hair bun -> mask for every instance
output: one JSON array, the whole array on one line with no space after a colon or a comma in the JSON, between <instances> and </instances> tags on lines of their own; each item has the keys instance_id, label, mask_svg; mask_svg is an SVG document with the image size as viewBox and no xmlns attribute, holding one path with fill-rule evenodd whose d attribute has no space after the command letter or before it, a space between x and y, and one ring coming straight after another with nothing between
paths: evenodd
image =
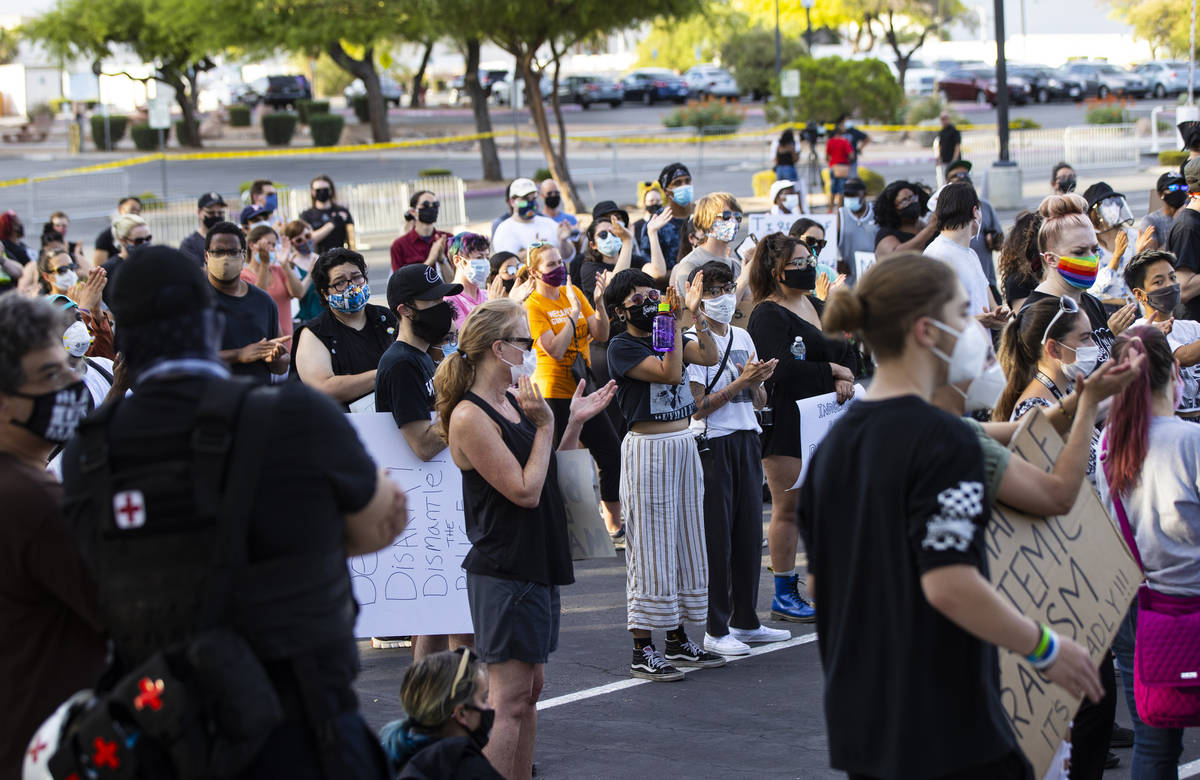
<instances>
[{"instance_id":1,"label":"hair bun","mask_svg":"<svg viewBox=\"0 0 1200 780\"><path fill-rule=\"evenodd\" d=\"M1077 214L1086 216L1087 210L1087 201L1080 195L1073 193L1052 195L1045 198L1038 207L1038 213L1046 220L1056 219Z\"/></svg>"},{"instance_id":2,"label":"hair bun","mask_svg":"<svg viewBox=\"0 0 1200 780\"><path fill-rule=\"evenodd\" d=\"M822 320L824 331L838 333L853 333L859 331L864 327L866 318L866 303L852 288L840 287L831 294L826 305Z\"/></svg>"}]
</instances>

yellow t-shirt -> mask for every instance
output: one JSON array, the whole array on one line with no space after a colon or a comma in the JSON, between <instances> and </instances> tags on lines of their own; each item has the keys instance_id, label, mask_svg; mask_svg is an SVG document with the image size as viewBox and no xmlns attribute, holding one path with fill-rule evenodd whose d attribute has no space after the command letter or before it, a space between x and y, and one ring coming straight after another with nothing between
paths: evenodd
<instances>
[{"instance_id":1,"label":"yellow t-shirt","mask_svg":"<svg viewBox=\"0 0 1200 780\"><path fill-rule=\"evenodd\" d=\"M577 383L571 373L571 367L580 353L590 363L589 347L590 339L588 319L596 313L579 287L573 287L581 308L581 314L576 323L576 331L574 339L561 359L555 360L541 347L540 336L547 331L558 334L569 322L570 303L564 288L559 288L558 300L547 298L535 290L525 301L531 335L535 342L537 365L533 380L545 398L572 398Z\"/></svg>"}]
</instances>

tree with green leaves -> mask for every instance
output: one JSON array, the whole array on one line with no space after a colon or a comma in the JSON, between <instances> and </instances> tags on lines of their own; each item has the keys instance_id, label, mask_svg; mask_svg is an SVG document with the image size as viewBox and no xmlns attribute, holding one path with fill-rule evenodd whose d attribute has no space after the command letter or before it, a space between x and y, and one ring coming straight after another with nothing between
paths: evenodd
<instances>
[{"instance_id":1,"label":"tree with green leaves","mask_svg":"<svg viewBox=\"0 0 1200 780\"><path fill-rule=\"evenodd\" d=\"M970 9L960 0L841 0L845 14L861 28L855 40L860 42L864 26L872 43L882 37L894 54L899 83L903 87L907 69L912 58L930 37L939 34L948 24L957 23L973 26L975 18Z\"/></svg>"},{"instance_id":2,"label":"tree with green leaves","mask_svg":"<svg viewBox=\"0 0 1200 780\"><path fill-rule=\"evenodd\" d=\"M1114 17L1130 25L1133 29L1135 38L1148 41L1155 57L1164 54L1169 57L1187 57L1189 44L1190 4L1179 0L1140 0L1134 3L1111 1Z\"/></svg>"},{"instance_id":3,"label":"tree with green leaves","mask_svg":"<svg viewBox=\"0 0 1200 780\"><path fill-rule=\"evenodd\" d=\"M851 60L834 57L816 59L800 57L784 67L799 70L801 75L800 95L796 102L799 116L823 123L834 123L841 115L854 115L866 120L892 121L904 100L903 90L885 63L877 59ZM778 87L778 79L773 83Z\"/></svg>"},{"instance_id":4,"label":"tree with green leaves","mask_svg":"<svg viewBox=\"0 0 1200 780\"><path fill-rule=\"evenodd\" d=\"M722 64L729 69L735 78L742 93L749 94L756 99L771 93L771 85L776 80L775 41L774 31L759 26L734 31L720 46L720 59ZM804 50L800 40L781 36L781 62L790 62L801 56Z\"/></svg>"},{"instance_id":5,"label":"tree with green leaves","mask_svg":"<svg viewBox=\"0 0 1200 780\"><path fill-rule=\"evenodd\" d=\"M114 47L126 46L154 69L152 79L173 87L187 132L180 142L200 146L197 105L197 82L203 72L214 67L212 58L228 45L226 34L237 21L213 12L213 7L197 0L176 3L163 0L60 0L55 7L21 29L23 35L42 44L53 54L67 60L83 58L101 61L112 56Z\"/></svg>"}]
</instances>

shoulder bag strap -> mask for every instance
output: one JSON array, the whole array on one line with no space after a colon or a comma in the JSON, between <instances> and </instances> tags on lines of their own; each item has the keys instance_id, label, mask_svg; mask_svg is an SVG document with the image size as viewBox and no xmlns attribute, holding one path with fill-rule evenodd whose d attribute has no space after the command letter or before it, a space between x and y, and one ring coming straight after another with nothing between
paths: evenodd
<instances>
[{"instance_id":1,"label":"shoulder bag strap","mask_svg":"<svg viewBox=\"0 0 1200 780\"><path fill-rule=\"evenodd\" d=\"M730 324L728 334L729 338L722 358L713 377L707 384L705 388L705 397L709 394L726 367L734 337L733 327ZM707 436L709 415L705 415L705 419L704 435Z\"/></svg>"},{"instance_id":2,"label":"shoulder bag strap","mask_svg":"<svg viewBox=\"0 0 1200 780\"><path fill-rule=\"evenodd\" d=\"M1120 496L1109 487L1109 492L1123 537L1144 576L1145 570L1135 538ZM1101 442L1101 464L1107 456L1107 433L1105 433Z\"/></svg>"}]
</instances>

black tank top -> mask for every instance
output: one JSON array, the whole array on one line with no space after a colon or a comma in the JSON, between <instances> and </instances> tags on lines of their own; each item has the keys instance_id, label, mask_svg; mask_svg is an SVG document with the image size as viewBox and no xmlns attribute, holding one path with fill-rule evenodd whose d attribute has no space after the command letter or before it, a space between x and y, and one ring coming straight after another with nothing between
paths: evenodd
<instances>
[{"instance_id":1,"label":"black tank top","mask_svg":"<svg viewBox=\"0 0 1200 780\"><path fill-rule=\"evenodd\" d=\"M302 329L307 328L329 350L332 370L335 376L353 375L376 369L383 354L396 339L396 318L384 307L368 304L366 308L366 325L359 331L342 323L327 309L296 331L293 341L293 354Z\"/></svg>"},{"instance_id":2,"label":"black tank top","mask_svg":"<svg viewBox=\"0 0 1200 780\"><path fill-rule=\"evenodd\" d=\"M566 585L574 582L567 530L567 519L558 484L556 459L551 456L539 503L535 508L523 508L511 502L473 469L462 471L463 496L466 532L473 546L463 562L463 568L470 573L549 585ZM536 426L525 414L511 394L507 397L520 414L520 423L514 423L505 418L480 397L468 391L463 398L479 407L499 426L503 440L521 467L528 463L536 433Z\"/></svg>"}]
</instances>

